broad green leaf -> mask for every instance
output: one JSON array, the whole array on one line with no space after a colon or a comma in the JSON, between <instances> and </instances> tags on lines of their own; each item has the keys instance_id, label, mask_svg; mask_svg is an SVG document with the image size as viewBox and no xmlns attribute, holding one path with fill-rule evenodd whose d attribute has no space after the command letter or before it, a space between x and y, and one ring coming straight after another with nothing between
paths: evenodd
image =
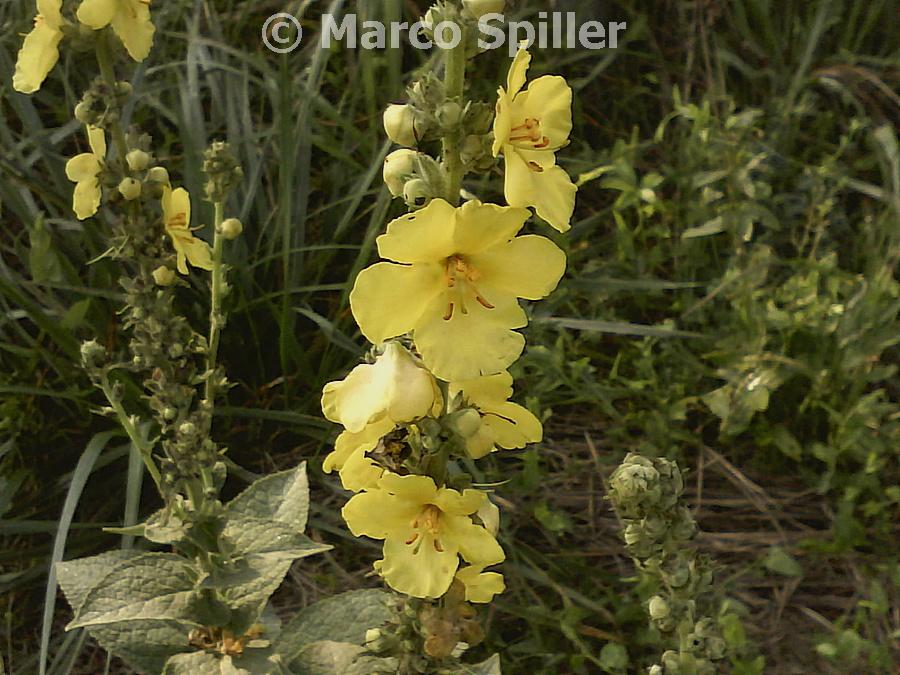
<instances>
[{"instance_id":1,"label":"broad green leaf","mask_svg":"<svg viewBox=\"0 0 900 675\"><path fill-rule=\"evenodd\" d=\"M220 666L221 658L212 652L204 651L196 651L196 652L176 654L166 662L162 675L222 675Z\"/></svg>"},{"instance_id":2,"label":"broad green leaf","mask_svg":"<svg viewBox=\"0 0 900 675\"><path fill-rule=\"evenodd\" d=\"M80 608L74 621L69 624L68 629L128 621L161 620L188 620L190 616L190 605L197 595L196 584L199 577L198 570L184 559L174 554L144 552L115 566L91 589Z\"/></svg>"},{"instance_id":3,"label":"broad green leaf","mask_svg":"<svg viewBox=\"0 0 900 675\"><path fill-rule=\"evenodd\" d=\"M89 627L89 632L104 649L120 657L136 669L148 673L160 673L166 663L172 656L190 649L189 634L197 625L173 621L145 620L147 621L132 621Z\"/></svg>"},{"instance_id":4,"label":"broad green leaf","mask_svg":"<svg viewBox=\"0 0 900 675\"><path fill-rule=\"evenodd\" d=\"M333 640L359 645L364 644L366 631L379 626L390 619L393 615L392 606L395 598L390 594L379 590L370 589L344 593L325 600L304 609L282 629L282 633L275 646L278 653L284 655L286 661L291 662L304 648L313 643L328 640Z\"/></svg>"},{"instance_id":5,"label":"broad green leaf","mask_svg":"<svg viewBox=\"0 0 900 675\"><path fill-rule=\"evenodd\" d=\"M85 599L92 590L103 581L110 572L121 563L142 556L144 552L133 550L115 550L91 557L62 562L56 564L57 580L76 616L80 611Z\"/></svg>"},{"instance_id":6,"label":"broad green leaf","mask_svg":"<svg viewBox=\"0 0 900 675\"><path fill-rule=\"evenodd\" d=\"M376 675L379 671L375 663L386 661L382 659L375 659L364 657L365 648L358 645L333 641L320 641L306 647L298 658L291 663L291 671L301 675L347 675L359 673L369 675ZM392 670L383 671L390 674L396 672L396 667ZM356 663L359 658L364 660L362 664ZM358 666L364 666L365 670L359 671Z\"/></svg>"},{"instance_id":7,"label":"broad green leaf","mask_svg":"<svg viewBox=\"0 0 900 675\"><path fill-rule=\"evenodd\" d=\"M222 534L229 539L237 554L256 553L281 553L292 559L300 558L330 549L330 545L315 543L289 524L274 520L257 518L243 518L236 520L229 520Z\"/></svg>"},{"instance_id":8,"label":"broad green leaf","mask_svg":"<svg viewBox=\"0 0 900 675\"><path fill-rule=\"evenodd\" d=\"M273 520L290 525L295 531L302 532L305 528L308 515L308 506L309 492L306 471L306 464L303 463L294 469L267 476L256 481L230 502L226 510L229 520L247 519L249 518Z\"/></svg>"}]
</instances>

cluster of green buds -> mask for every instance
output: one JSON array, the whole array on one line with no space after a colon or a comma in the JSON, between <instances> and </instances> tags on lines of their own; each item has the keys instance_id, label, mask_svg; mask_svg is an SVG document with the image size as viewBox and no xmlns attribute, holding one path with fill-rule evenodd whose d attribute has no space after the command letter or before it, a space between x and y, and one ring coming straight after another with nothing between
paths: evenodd
<instances>
[{"instance_id":1,"label":"cluster of green buds","mask_svg":"<svg viewBox=\"0 0 900 675\"><path fill-rule=\"evenodd\" d=\"M482 642L484 638L484 632L481 626L475 619L476 611L464 598L465 590L461 583L455 582L440 600L411 599L407 602L398 603L393 619L378 628L366 632L366 647L370 652L379 656L392 658L398 666L392 673L411 675L439 672L442 667L452 665L461 652Z\"/></svg>"},{"instance_id":2,"label":"cluster of green buds","mask_svg":"<svg viewBox=\"0 0 900 675\"><path fill-rule=\"evenodd\" d=\"M654 675L711 675L717 671L714 663L726 655L726 645L714 620L699 615L698 600L711 589L713 577L709 558L698 553L690 544L698 530L691 513L680 501L685 486L681 472L676 463L660 458L649 458L631 452L610 477L608 496L623 524L626 549L644 578L656 591L645 603L652 625L678 647L664 652L661 664L650 670Z\"/></svg>"}]
</instances>

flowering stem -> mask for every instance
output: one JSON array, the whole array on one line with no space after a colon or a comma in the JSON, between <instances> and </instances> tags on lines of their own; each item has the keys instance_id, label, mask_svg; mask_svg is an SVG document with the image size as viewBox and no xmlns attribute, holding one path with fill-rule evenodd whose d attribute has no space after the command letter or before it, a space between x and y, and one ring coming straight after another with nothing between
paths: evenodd
<instances>
[{"instance_id":1,"label":"flowering stem","mask_svg":"<svg viewBox=\"0 0 900 675\"><path fill-rule=\"evenodd\" d=\"M464 170L459 151L459 146L461 139L461 131L457 129L447 134L442 140L442 160L446 175L446 181L445 197L451 205L456 206L459 202L459 196ZM455 48L446 50L445 55L446 59L444 77L445 92L448 101L455 101L461 105L464 88L466 64L465 47L465 29L464 25L458 25L463 36Z\"/></svg>"},{"instance_id":2,"label":"flowering stem","mask_svg":"<svg viewBox=\"0 0 900 675\"><path fill-rule=\"evenodd\" d=\"M102 32L97 36L95 48L101 76L110 89L109 97L115 97L116 79L106 34ZM116 149L117 157L124 163L128 150L128 144L120 121L117 117L109 129Z\"/></svg>"},{"instance_id":3,"label":"flowering stem","mask_svg":"<svg viewBox=\"0 0 900 675\"><path fill-rule=\"evenodd\" d=\"M162 479L158 468L152 458L152 446L138 429L133 420L126 412L108 379L107 374L103 373L100 379L100 386L119 421L132 443L138 450L146 469L153 479L158 490L162 495Z\"/></svg>"},{"instance_id":4,"label":"flowering stem","mask_svg":"<svg viewBox=\"0 0 900 675\"><path fill-rule=\"evenodd\" d=\"M215 398L218 393L214 373L216 369L218 348L222 329L224 325L224 316L221 309L222 301L226 288L223 265L222 261L224 237L221 231L224 212L224 202L218 201L213 203L215 208L214 223L214 238L212 250L211 292L210 312L209 316L210 328L206 358L206 367L207 375L204 387L204 405L208 406L210 413L209 420L211 426L211 412Z\"/></svg>"}]
</instances>

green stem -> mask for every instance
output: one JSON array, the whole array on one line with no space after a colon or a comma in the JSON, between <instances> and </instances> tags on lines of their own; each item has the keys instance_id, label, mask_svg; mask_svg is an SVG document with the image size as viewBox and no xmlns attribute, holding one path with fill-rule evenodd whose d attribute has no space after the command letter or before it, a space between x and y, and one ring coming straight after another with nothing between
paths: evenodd
<instances>
[{"instance_id":1,"label":"green stem","mask_svg":"<svg viewBox=\"0 0 900 675\"><path fill-rule=\"evenodd\" d=\"M112 60L106 34L102 32L97 37L95 48L101 76L110 89L109 98L115 98L116 79ZM128 150L127 140L119 119L115 119L109 128L118 158L123 164L123 168L127 169L124 163Z\"/></svg>"},{"instance_id":2,"label":"green stem","mask_svg":"<svg viewBox=\"0 0 900 675\"><path fill-rule=\"evenodd\" d=\"M162 495L162 479L158 469L152 458L152 444L148 442L140 432L133 420L126 412L108 379L107 374L105 373L101 376L100 385L110 405L116 414L119 421L131 441L138 450L148 472L153 479L158 490Z\"/></svg>"},{"instance_id":3,"label":"green stem","mask_svg":"<svg viewBox=\"0 0 900 675\"><path fill-rule=\"evenodd\" d=\"M226 287L224 269L222 261L224 238L221 231L221 225L223 221L224 209L224 202L214 202L215 211L214 220L214 240L212 250L211 297L209 320L210 324L206 362L207 377L204 388L204 405L208 407L210 412L209 420L211 425L212 417L211 413L215 398L218 393L213 374L217 366L217 356L221 332L225 322L225 318L221 308Z\"/></svg>"},{"instance_id":4,"label":"green stem","mask_svg":"<svg viewBox=\"0 0 900 675\"><path fill-rule=\"evenodd\" d=\"M459 152L459 145L461 141L461 131L457 130L446 135L442 140L442 160L446 175L447 182L445 192L445 197L450 204L456 206L459 202L459 195L463 176L465 172ZM462 106L464 89L466 64L465 47L466 41L465 26L458 25L462 34L462 38L455 48L447 50L445 55L446 59L444 77L445 92L447 101L455 101Z\"/></svg>"}]
</instances>

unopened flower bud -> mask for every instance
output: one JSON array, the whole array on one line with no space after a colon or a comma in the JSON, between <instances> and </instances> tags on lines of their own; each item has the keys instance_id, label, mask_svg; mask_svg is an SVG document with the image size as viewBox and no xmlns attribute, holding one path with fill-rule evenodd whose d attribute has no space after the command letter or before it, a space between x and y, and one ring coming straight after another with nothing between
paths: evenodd
<instances>
[{"instance_id":1,"label":"unopened flower bud","mask_svg":"<svg viewBox=\"0 0 900 675\"><path fill-rule=\"evenodd\" d=\"M126 154L126 161L130 170L135 171L143 171L149 165L150 159L150 155L145 151L138 149L133 149Z\"/></svg>"},{"instance_id":2,"label":"unopened flower bud","mask_svg":"<svg viewBox=\"0 0 900 675\"><path fill-rule=\"evenodd\" d=\"M403 197L408 206L415 207L421 207L425 206L432 196L431 191L425 181L418 179L413 179L405 184L403 188Z\"/></svg>"},{"instance_id":3,"label":"unopened flower bud","mask_svg":"<svg viewBox=\"0 0 900 675\"><path fill-rule=\"evenodd\" d=\"M146 179L163 185L168 185L170 184L168 171L164 167L158 166L150 169L147 173Z\"/></svg>"},{"instance_id":4,"label":"unopened flower bud","mask_svg":"<svg viewBox=\"0 0 900 675\"><path fill-rule=\"evenodd\" d=\"M473 407L460 412L454 419L454 425L459 434L465 438L473 436L481 427L481 416Z\"/></svg>"},{"instance_id":5,"label":"unopened flower bud","mask_svg":"<svg viewBox=\"0 0 900 675\"><path fill-rule=\"evenodd\" d=\"M124 97L130 95L132 91L132 86L130 82L124 81L120 81L115 83L115 91L118 96Z\"/></svg>"},{"instance_id":6,"label":"unopened flower bud","mask_svg":"<svg viewBox=\"0 0 900 675\"><path fill-rule=\"evenodd\" d=\"M437 109L436 114L439 123L445 127L452 127L458 123L462 115L462 108L458 102L452 101L447 101Z\"/></svg>"},{"instance_id":7,"label":"unopened flower bud","mask_svg":"<svg viewBox=\"0 0 900 675\"><path fill-rule=\"evenodd\" d=\"M240 220L236 218L227 218L221 224L221 235L227 240L232 240L239 236L242 232L243 226Z\"/></svg>"},{"instance_id":8,"label":"unopened flower bud","mask_svg":"<svg viewBox=\"0 0 900 675\"><path fill-rule=\"evenodd\" d=\"M407 178L414 174L414 162L415 158L418 153L414 150L405 148L399 149L391 153L385 158L383 168L383 178L389 190L394 197L399 197L403 195L403 188Z\"/></svg>"},{"instance_id":9,"label":"unopened flower bud","mask_svg":"<svg viewBox=\"0 0 900 675\"><path fill-rule=\"evenodd\" d=\"M162 286L167 286L172 284L175 279L175 271L168 267L164 266L159 266L151 273L157 285Z\"/></svg>"},{"instance_id":10,"label":"unopened flower bud","mask_svg":"<svg viewBox=\"0 0 900 675\"><path fill-rule=\"evenodd\" d=\"M664 598L658 595L654 595L648 602L648 612L651 618L655 620L661 620L667 618L670 614L671 611L669 605Z\"/></svg>"},{"instance_id":11,"label":"unopened flower bud","mask_svg":"<svg viewBox=\"0 0 900 675\"><path fill-rule=\"evenodd\" d=\"M139 198L142 190L141 185L138 181L130 177L125 177L120 183L118 187L119 192L121 193L125 200L130 201Z\"/></svg>"},{"instance_id":12,"label":"unopened flower bud","mask_svg":"<svg viewBox=\"0 0 900 675\"><path fill-rule=\"evenodd\" d=\"M180 433L186 436L189 436L195 434L197 430L195 424L191 422L185 422L180 425L179 430Z\"/></svg>"},{"instance_id":13,"label":"unopened flower bud","mask_svg":"<svg viewBox=\"0 0 900 675\"><path fill-rule=\"evenodd\" d=\"M505 8L506 0L463 0L464 7L478 19L487 14L502 13Z\"/></svg>"},{"instance_id":14,"label":"unopened flower bud","mask_svg":"<svg viewBox=\"0 0 900 675\"><path fill-rule=\"evenodd\" d=\"M75 106L74 113L75 118L80 122L87 125L93 123L96 119L90 104L85 101L81 101Z\"/></svg>"},{"instance_id":15,"label":"unopened flower bud","mask_svg":"<svg viewBox=\"0 0 900 675\"><path fill-rule=\"evenodd\" d=\"M401 145L411 147L417 145L418 140L415 129L415 116L414 109L409 104L390 104L383 114L383 123L386 134L394 142Z\"/></svg>"}]
</instances>

